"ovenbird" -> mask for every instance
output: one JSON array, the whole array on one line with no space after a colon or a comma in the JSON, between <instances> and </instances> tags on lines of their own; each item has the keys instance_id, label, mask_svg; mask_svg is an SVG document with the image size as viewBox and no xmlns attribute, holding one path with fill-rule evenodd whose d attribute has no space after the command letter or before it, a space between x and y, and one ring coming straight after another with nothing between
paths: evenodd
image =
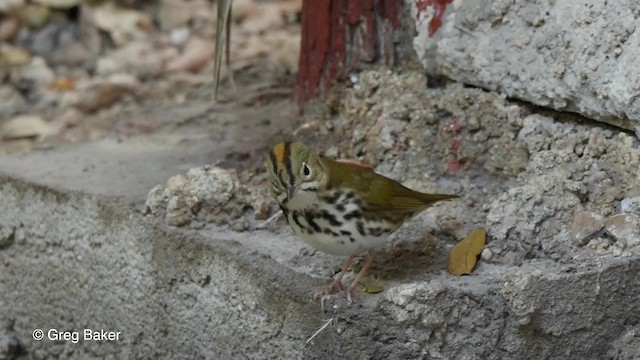
<instances>
[{"instance_id":1,"label":"ovenbird","mask_svg":"<svg viewBox=\"0 0 640 360\"><path fill-rule=\"evenodd\" d=\"M393 180L374 172L371 168L348 162L335 161L317 154L302 143L285 142L276 145L269 154L267 163L272 194L295 233L311 246L323 252L334 255L349 256L341 271L331 285L321 293L321 305L335 297L345 297L351 302L356 286L373 263L373 250L383 246L388 236L414 215L426 209L438 201L456 198L457 195L430 194L414 191ZM350 286L346 288L342 283L342 279L356 256L366 251L369 255L367 261Z\"/></svg>"}]
</instances>

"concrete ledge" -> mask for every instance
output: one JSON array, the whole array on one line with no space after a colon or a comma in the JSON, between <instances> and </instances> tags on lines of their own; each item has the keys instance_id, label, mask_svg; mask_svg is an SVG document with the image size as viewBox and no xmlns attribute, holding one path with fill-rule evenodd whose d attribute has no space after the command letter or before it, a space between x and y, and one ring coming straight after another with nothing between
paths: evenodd
<instances>
[{"instance_id":1,"label":"concrete ledge","mask_svg":"<svg viewBox=\"0 0 640 360\"><path fill-rule=\"evenodd\" d=\"M640 128L640 64L637 60L640 56L640 32L636 31L640 18L640 5L635 0L606 2L594 0L577 2L569 0L545 1L452 1L443 15L428 2L410 0L409 5L416 20L417 35L414 41L414 47L420 59L428 69L465 83L504 93L545 107L574 112L632 130ZM429 30L435 17L443 22L433 35Z\"/></svg>"},{"instance_id":2,"label":"concrete ledge","mask_svg":"<svg viewBox=\"0 0 640 360\"><path fill-rule=\"evenodd\" d=\"M36 358L247 358L251 359L420 358L603 358L612 354L637 354L640 344L632 329L640 319L640 277L626 275L640 271L640 259L613 260L592 271L572 272L545 262L530 262L522 267L482 264L473 276L454 278L443 272L447 249L441 247L424 253L418 243L381 256L377 267L388 275L383 294L363 296L362 302L349 306L341 302L323 315L311 294L329 280L313 276L312 267L335 267L341 259L314 255L312 264L299 260L300 243L288 232L283 235L262 231L235 233L211 227L196 231L170 228L138 213L141 208L128 205L142 202L142 195L124 196L125 187L110 197L98 194L99 188L76 191L70 182L63 190L70 169L49 167L46 177L18 170L18 164L68 164L69 153L76 154L75 167L96 159L109 144L104 143L3 158L0 162L0 227L3 237L0 252L0 320L3 325L0 353L7 359L23 354ZM123 332L121 341L105 342L34 341L31 335L35 328L80 331L85 328ZM81 180L87 184L98 182L101 175L116 166L135 166L137 159L124 152L112 152ZM128 181L150 189L155 180L146 172L130 173ZM307 345L305 341L328 320L334 320ZM172 173L185 163L175 162L163 170ZM164 159L148 153L148 159ZM159 163L147 161L149 168Z\"/></svg>"},{"instance_id":3,"label":"concrete ledge","mask_svg":"<svg viewBox=\"0 0 640 360\"><path fill-rule=\"evenodd\" d=\"M290 287L292 279L306 287L311 286L307 278L290 274L287 281L280 280L284 269L256 254L250 256L236 242L166 229L107 199L73 192L61 192L3 177L1 181L2 211L1 229L11 229L12 243L0 251L3 270L0 275L1 307L0 319L7 329L4 335L17 337L20 351L36 358L64 357L77 358L97 357L132 358L233 358L240 354L247 357L262 358L265 353L280 358L302 353L300 343L304 335L294 331L305 319L304 313L315 309ZM30 334L37 328L45 330L80 331L84 328L122 332L121 341L103 342L80 341L77 345L70 342L34 341Z\"/></svg>"}]
</instances>

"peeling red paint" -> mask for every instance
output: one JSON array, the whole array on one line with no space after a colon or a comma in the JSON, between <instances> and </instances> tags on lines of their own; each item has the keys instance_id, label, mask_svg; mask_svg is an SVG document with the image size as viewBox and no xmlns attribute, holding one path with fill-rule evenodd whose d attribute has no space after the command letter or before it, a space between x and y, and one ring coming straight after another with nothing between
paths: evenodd
<instances>
[{"instance_id":1,"label":"peeling red paint","mask_svg":"<svg viewBox=\"0 0 640 360\"><path fill-rule=\"evenodd\" d=\"M452 141L450 147L451 154L457 156L459 150L461 146L461 144L459 140L455 139L453 140Z\"/></svg>"},{"instance_id":2,"label":"peeling red paint","mask_svg":"<svg viewBox=\"0 0 640 360\"><path fill-rule=\"evenodd\" d=\"M393 37L384 29L399 30L401 25L400 13L404 2L395 0L303 0L301 38L301 51L299 61L299 70L297 82L297 98L301 103L318 96L323 96L337 79L344 77L352 71L361 69L363 64L378 61L384 55L383 61L389 64L395 62Z\"/></svg>"},{"instance_id":3,"label":"peeling red paint","mask_svg":"<svg viewBox=\"0 0 640 360\"><path fill-rule=\"evenodd\" d=\"M461 167L461 163L456 159L453 159L449 160L447 168L448 168L449 172L456 174L460 171Z\"/></svg>"},{"instance_id":4,"label":"peeling red paint","mask_svg":"<svg viewBox=\"0 0 640 360\"><path fill-rule=\"evenodd\" d=\"M429 23L428 29L429 31L429 37L432 37L442 25L442 17L446 9L447 5L452 3L454 0L416 0L416 5L418 17L429 7L434 7L434 13L433 17Z\"/></svg>"}]
</instances>

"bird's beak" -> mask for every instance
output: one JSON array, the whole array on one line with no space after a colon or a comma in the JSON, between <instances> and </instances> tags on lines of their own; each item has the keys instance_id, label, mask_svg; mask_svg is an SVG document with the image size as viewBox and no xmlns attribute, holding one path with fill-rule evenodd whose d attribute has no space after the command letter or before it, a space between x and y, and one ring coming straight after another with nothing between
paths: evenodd
<instances>
[{"instance_id":1,"label":"bird's beak","mask_svg":"<svg viewBox=\"0 0 640 360\"><path fill-rule=\"evenodd\" d=\"M286 191L288 201L289 200L291 200L295 191L295 186L287 186Z\"/></svg>"}]
</instances>

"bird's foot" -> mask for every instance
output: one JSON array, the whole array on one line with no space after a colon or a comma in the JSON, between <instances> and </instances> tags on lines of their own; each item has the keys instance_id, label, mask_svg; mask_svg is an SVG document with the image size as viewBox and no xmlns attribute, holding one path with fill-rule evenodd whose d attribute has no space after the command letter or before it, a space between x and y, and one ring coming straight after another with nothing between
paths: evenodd
<instances>
[{"instance_id":1,"label":"bird's foot","mask_svg":"<svg viewBox=\"0 0 640 360\"><path fill-rule=\"evenodd\" d=\"M321 309L324 313L325 304L329 301L332 301L338 299L347 299L348 303L350 304L359 298L356 291L353 287L344 287L341 282L338 286L334 283L323 292L319 294L315 294L320 298ZM339 286L338 290L334 289Z\"/></svg>"},{"instance_id":2,"label":"bird's foot","mask_svg":"<svg viewBox=\"0 0 640 360\"><path fill-rule=\"evenodd\" d=\"M342 284L341 280L336 279L330 286L326 288L321 291L316 292L314 298L317 299L336 294L346 289L346 287Z\"/></svg>"}]
</instances>

